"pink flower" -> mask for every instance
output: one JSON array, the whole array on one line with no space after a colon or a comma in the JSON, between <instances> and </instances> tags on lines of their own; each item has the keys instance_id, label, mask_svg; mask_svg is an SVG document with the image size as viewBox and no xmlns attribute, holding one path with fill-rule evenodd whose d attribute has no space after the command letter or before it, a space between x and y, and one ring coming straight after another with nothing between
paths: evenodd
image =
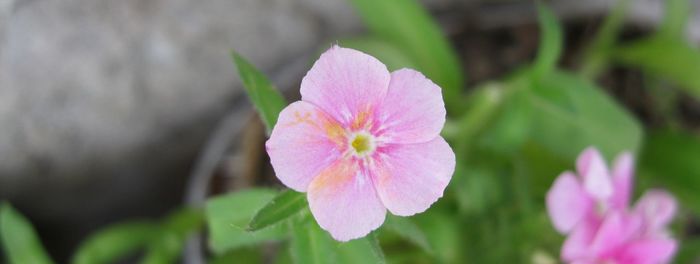
<instances>
[{"instance_id":1,"label":"pink flower","mask_svg":"<svg viewBox=\"0 0 700 264\"><path fill-rule=\"evenodd\" d=\"M404 69L390 73L384 65L376 59L359 51L335 46L322 55L303 79L301 85L302 100L292 103L282 111L269 139L266 144L273 168L283 184L299 192L306 192L312 214L322 228L328 231L336 240L345 241L365 236L383 223L387 209L395 215L408 216L425 211L442 196L455 168L455 156L449 145L439 134L444 124L446 114L440 88L417 71Z\"/></svg>"},{"instance_id":2,"label":"pink flower","mask_svg":"<svg viewBox=\"0 0 700 264\"><path fill-rule=\"evenodd\" d=\"M578 178L570 172L566 172L559 176L547 195L547 208L556 229L561 233L569 235L562 248L561 258L567 263L586 264L606 263L627 264L649 264L668 263L675 252L677 245L666 229L676 211L676 203L673 197L666 192L655 190L646 192L633 209L628 208L632 187L633 163L631 155L626 153L618 157L611 177L599 152L590 147L582 153L577 162L577 168L582 177Z\"/></svg>"}]
</instances>

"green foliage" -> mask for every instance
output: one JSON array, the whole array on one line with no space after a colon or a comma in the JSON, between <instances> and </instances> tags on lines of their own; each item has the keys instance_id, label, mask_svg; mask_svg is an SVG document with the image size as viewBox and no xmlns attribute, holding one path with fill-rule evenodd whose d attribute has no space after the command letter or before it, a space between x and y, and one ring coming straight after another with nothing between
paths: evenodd
<instances>
[{"instance_id":1,"label":"green foliage","mask_svg":"<svg viewBox=\"0 0 700 264\"><path fill-rule=\"evenodd\" d=\"M307 205L306 195L292 190L285 190L274 198L274 199L257 212L249 224L248 229L250 231L256 231L261 229L278 223L302 211Z\"/></svg>"},{"instance_id":2,"label":"green foliage","mask_svg":"<svg viewBox=\"0 0 700 264\"><path fill-rule=\"evenodd\" d=\"M186 240L190 234L201 227L203 223L203 216L201 212L197 210L189 208L185 208L167 217L159 226L160 231L155 239L149 245L148 250L142 263L147 264L174 263L182 253L184 246Z\"/></svg>"},{"instance_id":3,"label":"green foliage","mask_svg":"<svg viewBox=\"0 0 700 264\"><path fill-rule=\"evenodd\" d=\"M236 65L245 89L252 103L258 112L269 134L276 123L279 114L287 104L286 100L282 96L265 76L246 60L237 53L232 52L232 56L233 60Z\"/></svg>"},{"instance_id":4,"label":"green foliage","mask_svg":"<svg viewBox=\"0 0 700 264\"><path fill-rule=\"evenodd\" d=\"M623 108L616 103L597 86L587 81L570 74L562 72L554 72L532 83L528 88L530 94L529 99L532 109L532 116L531 132L533 142L542 146L564 159L573 161L583 149L589 146L597 146L606 157L611 157L626 150L637 152L640 147L643 134L640 124Z\"/></svg>"},{"instance_id":5,"label":"green foliage","mask_svg":"<svg viewBox=\"0 0 700 264\"><path fill-rule=\"evenodd\" d=\"M327 263L352 264L355 263L371 263L381 264L385 263L384 256L382 251L375 236L371 234L363 238L356 239L346 242L340 242L336 241L325 231L321 229L315 221L307 214L300 223L295 223L292 232L292 239L290 244L291 256L294 263L302 264Z\"/></svg>"},{"instance_id":6,"label":"green foliage","mask_svg":"<svg viewBox=\"0 0 700 264\"><path fill-rule=\"evenodd\" d=\"M212 251L218 254L222 254L229 250L245 246L255 245L267 241L278 240L286 237L287 233L286 229L284 225L278 225L258 231L250 232L245 229L257 211L272 200L276 194L274 190L258 188L234 192L208 200L206 206L206 215L207 225L209 229L209 245Z\"/></svg>"},{"instance_id":7,"label":"green foliage","mask_svg":"<svg viewBox=\"0 0 700 264\"><path fill-rule=\"evenodd\" d=\"M92 235L80 245L72 260L73 264L89 264L112 263L124 257L135 254L139 250L146 246L149 242L157 236L159 230L157 225L151 222L143 221L131 221L110 226Z\"/></svg>"},{"instance_id":8,"label":"green foliage","mask_svg":"<svg viewBox=\"0 0 700 264\"><path fill-rule=\"evenodd\" d=\"M534 72L538 75L546 74L552 71L555 67L561 53L563 44L562 31L561 27L552 11L544 5L538 3L538 20L541 32L540 35L540 43L537 57L534 64Z\"/></svg>"},{"instance_id":9,"label":"green foliage","mask_svg":"<svg viewBox=\"0 0 700 264\"><path fill-rule=\"evenodd\" d=\"M437 84L443 88L445 97L448 105L456 103L464 82L464 73L460 65L458 57L437 25L422 6L414 0L389 0L385 1L363 0L350 0L349 2L354 6L358 13L372 33L378 37L398 47L415 61L418 70L422 72Z\"/></svg>"},{"instance_id":10,"label":"green foliage","mask_svg":"<svg viewBox=\"0 0 700 264\"><path fill-rule=\"evenodd\" d=\"M674 82L691 94L700 99L700 62L700 50L694 47L690 44L679 38L671 38L664 36L656 36L620 46L614 52L614 58L623 64L640 68L649 74L665 78Z\"/></svg>"},{"instance_id":11,"label":"green foliage","mask_svg":"<svg viewBox=\"0 0 700 264\"><path fill-rule=\"evenodd\" d=\"M390 230L424 250L424 251L432 254L433 250L429 243L425 234L421 228L413 222L410 218L393 216L394 215L389 215L386 220L385 225L388 230Z\"/></svg>"},{"instance_id":12,"label":"green foliage","mask_svg":"<svg viewBox=\"0 0 700 264\"><path fill-rule=\"evenodd\" d=\"M659 185L664 187L671 191L680 201L683 206L694 211L696 214L700 214L700 192L698 192L700 185L700 145L700 139L697 135L693 135L688 133L675 131L655 131L649 135L639 162L639 174L640 180L648 183L653 186Z\"/></svg>"},{"instance_id":13,"label":"green foliage","mask_svg":"<svg viewBox=\"0 0 700 264\"><path fill-rule=\"evenodd\" d=\"M322 230L313 220L305 221L305 224L297 224L293 229L292 238L290 246L292 259L296 264L312 264L337 263L337 256L335 255L334 242L328 233Z\"/></svg>"},{"instance_id":14,"label":"green foliage","mask_svg":"<svg viewBox=\"0 0 700 264\"><path fill-rule=\"evenodd\" d=\"M0 205L0 237L6 256L10 264L23 264L27 263L38 264L43 264L54 263L46 253L34 229L29 221L8 203L5 202Z\"/></svg>"}]
</instances>

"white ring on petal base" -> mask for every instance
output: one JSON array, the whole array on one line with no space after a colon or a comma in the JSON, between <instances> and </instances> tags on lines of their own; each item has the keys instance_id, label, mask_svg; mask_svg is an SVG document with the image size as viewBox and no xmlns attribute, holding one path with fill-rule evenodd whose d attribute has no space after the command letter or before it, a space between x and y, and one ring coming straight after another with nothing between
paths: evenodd
<instances>
[{"instance_id":1,"label":"white ring on petal base","mask_svg":"<svg viewBox=\"0 0 700 264\"><path fill-rule=\"evenodd\" d=\"M370 133L366 131L360 131L356 132L352 132L348 137L348 150L351 155L360 159L371 157L377 148L377 141L375 137ZM361 146L357 146L358 139L362 141Z\"/></svg>"}]
</instances>

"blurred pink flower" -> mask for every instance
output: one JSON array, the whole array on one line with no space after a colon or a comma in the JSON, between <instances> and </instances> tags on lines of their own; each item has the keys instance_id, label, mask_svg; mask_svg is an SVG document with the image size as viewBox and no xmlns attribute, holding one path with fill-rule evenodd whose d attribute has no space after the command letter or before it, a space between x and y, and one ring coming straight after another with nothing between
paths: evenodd
<instances>
[{"instance_id":1,"label":"blurred pink flower","mask_svg":"<svg viewBox=\"0 0 700 264\"><path fill-rule=\"evenodd\" d=\"M383 64L373 57L355 50L334 46L318 59L301 82L301 100L291 104L282 111L266 145L276 175L283 183L294 190L307 193L311 212L321 227L329 232L335 240L345 241L365 236L383 223L387 209L395 215L408 216L424 211L441 197L454 171L455 157L451 148L439 134L444 124L446 114L440 88L417 71L404 69L390 73Z\"/></svg>"},{"instance_id":2,"label":"blurred pink flower","mask_svg":"<svg viewBox=\"0 0 700 264\"><path fill-rule=\"evenodd\" d=\"M581 177L576 177L572 172L565 172L559 176L547 195L547 209L556 229L563 234L569 234L562 248L561 257L566 263L587 264L605 263L628 264L648 264L669 263L678 246L666 229L676 211L676 203L673 197L666 192L655 190L646 192L633 209L628 208L632 187L633 173L633 161L630 153L625 153L618 157L611 176L600 153L595 148L587 148L577 160L577 169Z\"/></svg>"}]
</instances>

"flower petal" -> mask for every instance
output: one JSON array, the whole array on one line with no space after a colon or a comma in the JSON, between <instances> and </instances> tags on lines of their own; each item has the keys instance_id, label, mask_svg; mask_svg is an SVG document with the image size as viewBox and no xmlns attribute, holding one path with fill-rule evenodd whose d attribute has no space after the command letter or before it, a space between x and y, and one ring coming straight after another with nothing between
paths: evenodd
<instances>
[{"instance_id":1,"label":"flower petal","mask_svg":"<svg viewBox=\"0 0 700 264\"><path fill-rule=\"evenodd\" d=\"M677 204L674 198L666 192L658 190L650 190L643 195L637 203L634 209L634 212L642 217L646 226L650 232L653 232L659 234L665 233L665 226L671 222L677 210Z\"/></svg>"},{"instance_id":2,"label":"flower petal","mask_svg":"<svg viewBox=\"0 0 700 264\"><path fill-rule=\"evenodd\" d=\"M611 178L608 169L602 156L598 150L592 147L589 147L580 155L577 161L577 169L579 174L583 178L584 188L588 193L599 201L607 201L613 192L613 188Z\"/></svg>"},{"instance_id":3,"label":"flower petal","mask_svg":"<svg viewBox=\"0 0 700 264\"><path fill-rule=\"evenodd\" d=\"M569 172L564 172L556 179L552 187L548 192L546 197L547 209L550 217L556 230L561 233L565 234L572 230L576 224L580 222L592 209L592 202L587 195L579 181L573 173Z\"/></svg>"},{"instance_id":4,"label":"flower petal","mask_svg":"<svg viewBox=\"0 0 700 264\"><path fill-rule=\"evenodd\" d=\"M636 241L625 248L618 258L618 263L652 264L665 263L669 263L677 248L677 242L671 239L651 239L647 240Z\"/></svg>"},{"instance_id":5,"label":"flower petal","mask_svg":"<svg viewBox=\"0 0 700 264\"><path fill-rule=\"evenodd\" d=\"M595 259L596 256L590 250L590 245L595 237L596 232L600 225L600 221L591 218L590 221L582 222L573 229L562 246L561 257L565 262L569 262L580 261L588 259Z\"/></svg>"},{"instance_id":6,"label":"flower petal","mask_svg":"<svg viewBox=\"0 0 700 264\"><path fill-rule=\"evenodd\" d=\"M446 112L440 87L435 84L419 72L409 69L401 69L392 73L387 95L382 103L378 114L381 126L379 133L389 143L417 143L429 141L438 136L445 122Z\"/></svg>"},{"instance_id":7,"label":"flower petal","mask_svg":"<svg viewBox=\"0 0 700 264\"><path fill-rule=\"evenodd\" d=\"M308 190L308 198L311 211L320 226L329 232L334 239L344 241L362 237L380 226L385 220L386 210L379 199L373 186L372 179L364 172L360 168L357 163L349 159L343 159L336 162L321 172L311 183Z\"/></svg>"},{"instance_id":8,"label":"flower petal","mask_svg":"<svg viewBox=\"0 0 700 264\"><path fill-rule=\"evenodd\" d=\"M385 65L370 55L351 49L334 46L322 54L302 80L300 90L303 101L309 102L319 107L346 127L348 127L358 115L366 114L386 96L390 79L390 75Z\"/></svg>"},{"instance_id":9,"label":"flower petal","mask_svg":"<svg viewBox=\"0 0 700 264\"><path fill-rule=\"evenodd\" d=\"M320 171L339 159L346 144L343 134L343 130L340 125L318 108L307 102L298 101L291 104L282 111L266 145L270 160L277 176L283 184L297 191L305 192L309 184Z\"/></svg>"},{"instance_id":10,"label":"flower petal","mask_svg":"<svg viewBox=\"0 0 700 264\"><path fill-rule=\"evenodd\" d=\"M633 184L634 170L634 159L631 153L625 152L616 159L613 171L613 186L614 190L611 199L612 206L617 209L621 210L627 208L629 204Z\"/></svg>"},{"instance_id":11,"label":"flower petal","mask_svg":"<svg viewBox=\"0 0 700 264\"><path fill-rule=\"evenodd\" d=\"M382 201L389 211L396 215L407 216L422 212L426 210L441 197L454 172L455 164L455 156L451 148L443 138L439 136L433 140L424 143L410 144L397 144L383 147L379 149L380 155L375 161L375 166L373 173L377 191Z\"/></svg>"}]
</instances>

